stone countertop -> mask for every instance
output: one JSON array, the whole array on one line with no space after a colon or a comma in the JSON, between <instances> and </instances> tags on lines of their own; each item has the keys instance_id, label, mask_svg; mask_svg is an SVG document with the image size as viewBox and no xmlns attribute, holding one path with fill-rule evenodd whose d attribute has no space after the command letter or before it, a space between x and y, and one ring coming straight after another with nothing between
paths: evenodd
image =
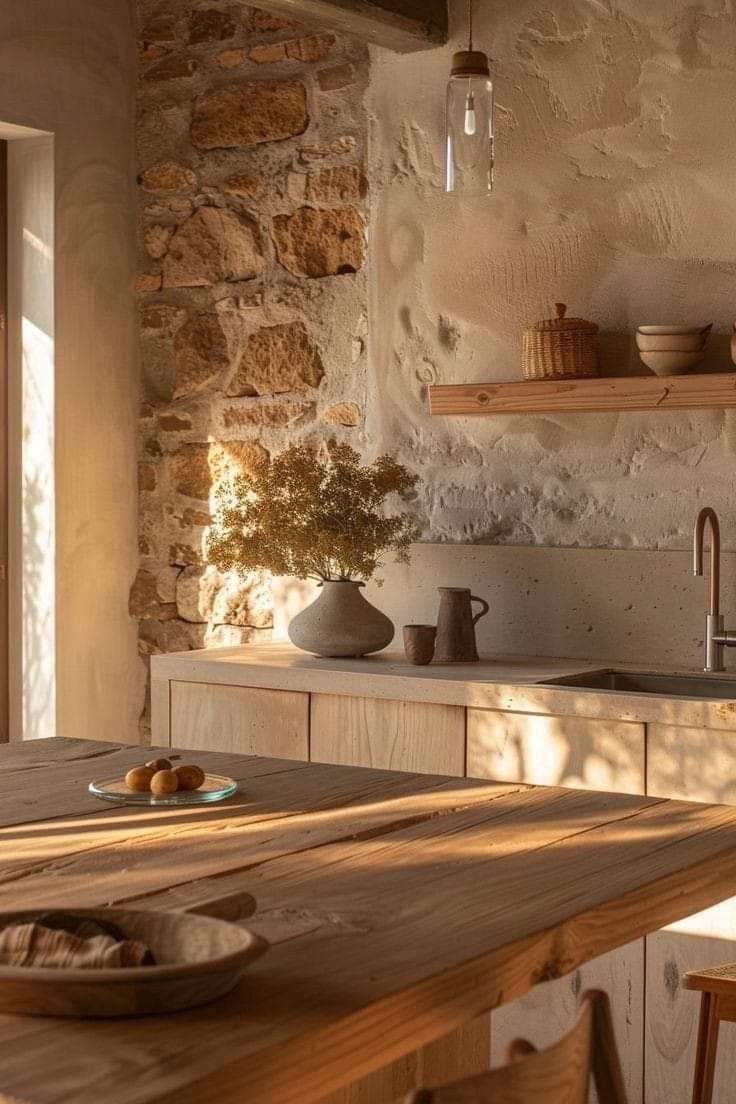
<instances>
[{"instance_id":1,"label":"stone countertop","mask_svg":"<svg viewBox=\"0 0 736 1104\"><path fill-rule=\"evenodd\" d=\"M736 728L736 701L668 697L641 693L540 685L545 680L613 667L626 671L627 664L544 657L483 657L478 663L417 666L408 663L401 652L387 651L359 659L332 659L313 657L283 642L263 645L172 653L152 657L152 676L157 679L402 700L558 716L579 716L609 720L721 729ZM654 673L702 675L702 670L661 671L628 665L628 669L648 670Z\"/></svg>"}]
</instances>

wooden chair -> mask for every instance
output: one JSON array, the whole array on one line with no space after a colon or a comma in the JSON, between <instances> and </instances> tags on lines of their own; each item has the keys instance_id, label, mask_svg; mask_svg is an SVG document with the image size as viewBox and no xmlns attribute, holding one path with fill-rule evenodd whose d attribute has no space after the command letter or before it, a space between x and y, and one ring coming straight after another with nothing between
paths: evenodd
<instances>
[{"instance_id":1,"label":"wooden chair","mask_svg":"<svg viewBox=\"0 0 736 1104\"><path fill-rule=\"evenodd\" d=\"M736 1022L736 963L684 974L683 987L702 992L692 1099L693 1104L710 1104L712 1099L720 1022Z\"/></svg>"},{"instance_id":2,"label":"wooden chair","mask_svg":"<svg viewBox=\"0 0 736 1104\"><path fill-rule=\"evenodd\" d=\"M406 1098L405 1104L587 1104L591 1075L596 1086L599 1104L626 1104L626 1095L612 1026L609 1003L606 994L600 991L589 991L584 994L582 1011L576 1026L558 1042L546 1050L538 1051L526 1040L516 1040L509 1048L509 1065L440 1088L416 1090Z\"/></svg>"}]
</instances>

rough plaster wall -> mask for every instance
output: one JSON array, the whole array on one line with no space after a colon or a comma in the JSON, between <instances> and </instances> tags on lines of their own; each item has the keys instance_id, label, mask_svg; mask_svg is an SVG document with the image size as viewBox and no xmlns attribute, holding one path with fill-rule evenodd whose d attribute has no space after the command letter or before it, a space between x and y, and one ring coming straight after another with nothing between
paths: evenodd
<instances>
[{"instance_id":1,"label":"rough plaster wall","mask_svg":"<svg viewBox=\"0 0 736 1104\"><path fill-rule=\"evenodd\" d=\"M496 187L492 199L459 199L442 194L443 93L452 51L462 45L465 5L451 3L451 44L445 49L401 57L374 50L369 95L371 174L369 437L373 449L390 449L420 470L425 483L420 502L423 540L680 549L687 546L697 505L708 501L727 514L735 505L736 412L431 419L426 412L426 384L516 378L520 372L520 334L529 322L551 315L554 300L599 323L605 374L639 371L631 333L639 322L717 321L709 365L729 369L727 335L736 312L733 290L736 267L736 16L727 0L609 0L501 0L477 5L476 43L490 52L497 97Z\"/></svg>"},{"instance_id":2,"label":"rough plaster wall","mask_svg":"<svg viewBox=\"0 0 736 1104\"><path fill-rule=\"evenodd\" d=\"M3 121L53 132L55 153L56 325L56 376L57 734L67 736L128 740L135 735L141 689L140 666L136 653L136 628L127 611L127 591L136 569L135 405L138 382L136 329L130 294L135 261L133 248L132 129L134 68L131 6L124 0L28 0L0 5L0 116Z\"/></svg>"},{"instance_id":3,"label":"rough plaster wall","mask_svg":"<svg viewBox=\"0 0 736 1104\"><path fill-rule=\"evenodd\" d=\"M273 604L269 582L255 575L241 583L202 566L202 539L209 521L212 492L220 473L247 468L259 456L298 440L320 441L329 435L353 442L362 441L365 379L366 286L363 272L366 122L362 103L368 76L367 49L329 33L314 33L235 0L138 0L139 305L142 358L142 397L140 428L140 568L131 595L130 612L140 618L142 657L158 652L269 638Z\"/></svg>"}]
</instances>

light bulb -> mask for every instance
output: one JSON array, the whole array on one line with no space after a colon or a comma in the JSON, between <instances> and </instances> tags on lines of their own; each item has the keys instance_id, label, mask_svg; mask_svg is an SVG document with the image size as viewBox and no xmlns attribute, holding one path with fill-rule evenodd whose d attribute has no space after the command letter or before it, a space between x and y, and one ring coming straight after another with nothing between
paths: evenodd
<instances>
[{"instance_id":1,"label":"light bulb","mask_svg":"<svg viewBox=\"0 0 736 1104\"><path fill-rule=\"evenodd\" d=\"M465 106L464 125L464 131L467 136L473 136L476 132L476 115L475 111L474 98L472 93L468 93Z\"/></svg>"}]
</instances>

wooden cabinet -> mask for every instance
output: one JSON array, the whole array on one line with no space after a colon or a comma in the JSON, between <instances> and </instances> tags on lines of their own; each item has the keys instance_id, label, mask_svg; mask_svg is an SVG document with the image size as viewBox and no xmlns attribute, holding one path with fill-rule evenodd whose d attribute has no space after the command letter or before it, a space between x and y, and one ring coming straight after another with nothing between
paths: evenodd
<instances>
[{"instance_id":1,"label":"wooden cabinet","mask_svg":"<svg viewBox=\"0 0 736 1104\"><path fill-rule=\"evenodd\" d=\"M376 768L462 776L465 772L465 710L461 707L413 702L317 694L311 696L311 760L346 765L372 766Z\"/></svg>"},{"instance_id":2,"label":"wooden cabinet","mask_svg":"<svg viewBox=\"0 0 736 1104\"><path fill-rule=\"evenodd\" d=\"M645 728L642 724L471 709L467 710L467 774L473 776L569 787L639 793L645 792ZM533 988L526 996L492 1013L492 1058L495 1064L504 1062L509 1042L518 1037L529 1038L536 1046L548 1046L570 1029L578 1015L580 995L588 988L600 988L609 992L630 1104L642 1103L645 957L643 939L587 964L571 975Z\"/></svg>"},{"instance_id":3,"label":"wooden cabinet","mask_svg":"<svg viewBox=\"0 0 736 1104\"><path fill-rule=\"evenodd\" d=\"M305 693L177 681L170 682L170 724L168 745L176 747L307 760L309 756L309 695Z\"/></svg>"},{"instance_id":4,"label":"wooden cabinet","mask_svg":"<svg viewBox=\"0 0 736 1104\"><path fill-rule=\"evenodd\" d=\"M271 674L269 652L256 650L245 671L231 650L219 662L207 656L158 657L151 689L154 743L434 774L479 777L736 804L736 731L686 726L702 723L693 706L664 702L639 708L636 694L625 701L606 694L606 713L625 709L638 720L593 719L574 714L583 702L576 693L551 703L547 713L535 689L528 694L505 693L489 700L481 676L459 695L456 687L470 678L470 673L440 672L431 689L414 667L397 678L396 662L357 661L354 672L346 664L282 656L274 644L277 666ZM575 1018L581 991L594 985L610 992L631 1104L689 1104L699 997L679 986L683 971L736 960L736 898L654 935L606 956L568 977L536 987L527 996L493 1014L493 1061L501 1061L509 1039L525 1035L542 1046L558 1038ZM416 1080L434 1081L483 1067L488 1051L488 1027L476 1022L450 1038L337 1095L329 1104L400 1098ZM723 1024L714 1104L730 1104L736 1077L736 1025ZM497 666L488 670L489 685L498 680ZM729 722L719 712L711 717L716 725ZM243 684L251 677L258 687Z\"/></svg>"},{"instance_id":5,"label":"wooden cabinet","mask_svg":"<svg viewBox=\"0 0 736 1104\"><path fill-rule=\"evenodd\" d=\"M647 979L646 1066L647 1100L655 1104L689 1104L691 1097L700 994L683 989L679 980L688 969L704 968L736 960L736 897L647 937ZM651 724L648 728L648 793L657 796L736 804L736 732ZM736 1075L736 1024L722 1024L720 1033L713 1104L733 1104Z\"/></svg>"}]
</instances>

